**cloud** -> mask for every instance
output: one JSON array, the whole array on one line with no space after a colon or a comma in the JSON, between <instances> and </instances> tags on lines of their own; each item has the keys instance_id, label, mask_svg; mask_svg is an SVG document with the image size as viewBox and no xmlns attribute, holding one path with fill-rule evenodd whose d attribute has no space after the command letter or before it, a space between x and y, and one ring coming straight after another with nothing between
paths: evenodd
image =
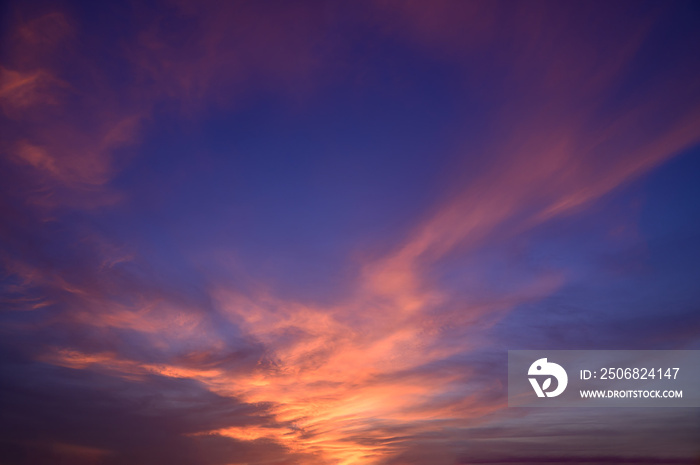
<instances>
[{"instance_id":1,"label":"cloud","mask_svg":"<svg viewBox=\"0 0 700 465\"><path fill-rule=\"evenodd\" d=\"M4 421L0 423L3 438L0 448L5 463L42 463L46 461L66 461L83 464L104 463L108 464L185 463L213 464L263 462L282 464L303 460L307 463L315 463L312 457L305 458L265 440L242 442L223 437L191 436L193 432L224 427L276 427L276 423L266 411L266 406L245 404L229 397L218 397L193 381L151 375L135 382L89 371L54 367L13 356L3 350L2 403Z\"/></svg>"},{"instance_id":2,"label":"cloud","mask_svg":"<svg viewBox=\"0 0 700 465\"><path fill-rule=\"evenodd\" d=\"M2 54L0 73L0 100L7 128L0 148L4 157L26 171L31 185L24 190L29 201L44 207L73 206L78 208L108 206L120 201L122 197L108 185L127 165L151 118L164 105L174 106L181 116L193 117L212 105L230 106L256 92L271 90L291 95L307 94L323 50L316 50L325 33L321 12L307 5L283 5L274 9L253 3L228 4L215 2L200 5L184 2L158 2L151 6L140 5L133 14L134 30L114 37L97 33L93 24L83 23L60 12L38 14L30 8L14 5L16 20L4 35L7 41ZM232 30L231 22L250 25ZM109 50L108 56L98 50Z\"/></svg>"},{"instance_id":3,"label":"cloud","mask_svg":"<svg viewBox=\"0 0 700 465\"><path fill-rule=\"evenodd\" d=\"M697 144L700 136L698 84L693 73L679 71L688 60L669 59L646 79L633 76L654 32L653 21L643 14L620 26L625 11L540 3L530 8L490 2L449 3L385 2L362 4L342 21L337 8L306 4L156 2L157 7L135 6L133 28L115 35L95 33L101 24L85 24L56 11L15 23L0 71L0 99L8 136L3 138L0 206L4 284L3 338L12 354L3 361L3 403L11 421L2 423L4 454L14 463L69 460L73 463L427 463L500 463L571 460L596 462L642 460L684 463L696 452L678 427L654 440L655 429L639 426L639 416L626 416L608 436L562 418L511 413L505 408L503 344L491 331L516 309L536 304L565 289L578 263L529 268L508 254L512 243L549 223L578 214L670 158ZM325 303L283 297L263 279L246 287L224 273L208 272L215 264L187 259L206 242L169 249L166 230L152 226L154 219L129 216L129 182L117 182L132 160L149 157L142 145L164 114L195 126L217 111L243 107L260 95L280 94L294 102L338 78L336 64L350 59L352 46L332 32L337 23L369 29L389 49L405 47L415 56L441 61L460 75L455 93L487 102L479 141L454 139L455 162L442 198L383 253L363 256L340 296ZM122 219L145 224L136 243L122 244L116 231ZM664 440L677 446L678 456L634 449L639 438L662 448ZM581 441L595 439L604 453L578 456ZM145 251L160 247L172 261L159 262ZM556 440L560 446L546 454L537 449ZM695 429L686 416L680 417L687 432ZM236 257L218 249L209 255Z\"/></svg>"}]
</instances>

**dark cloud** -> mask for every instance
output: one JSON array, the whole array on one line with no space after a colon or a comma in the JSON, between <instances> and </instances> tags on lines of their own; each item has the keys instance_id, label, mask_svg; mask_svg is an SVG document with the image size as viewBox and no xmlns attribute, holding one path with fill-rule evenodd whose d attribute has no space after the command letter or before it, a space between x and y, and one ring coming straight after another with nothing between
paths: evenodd
<instances>
[{"instance_id":1,"label":"dark cloud","mask_svg":"<svg viewBox=\"0 0 700 465\"><path fill-rule=\"evenodd\" d=\"M268 440L243 442L228 438L208 436L191 436L196 433L234 426L279 426L263 404L247 404L230 397L222 397L212 393L197 382L187 379L175 379L152 375L135 381L89 371L58 367L31 361L3 345L0 381L1 436L0 455L4 464L72 463L129 464L171 463L176 464L273 463L290 463L301 459L285 448Z\"/></svg>"}]
</instances>

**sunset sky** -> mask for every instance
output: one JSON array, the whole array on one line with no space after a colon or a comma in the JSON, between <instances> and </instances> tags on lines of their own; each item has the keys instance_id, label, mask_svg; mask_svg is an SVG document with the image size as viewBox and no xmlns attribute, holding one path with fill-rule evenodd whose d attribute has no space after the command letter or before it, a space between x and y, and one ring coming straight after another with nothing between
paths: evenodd
<instances>
[{"instance_id":1,"label":"sunset sky","mask_svg":"<svg viewBox=\"0 0 700 465\"><path fill-rule=\"evenodd\" d=\"M507 351L518 349L700 349L700 3L689 1L211 1L4 1L0 16L0 465L218 465L689 464L700 464L700 408L518 409L507 405Z\"/></svg>"}]
</instances>

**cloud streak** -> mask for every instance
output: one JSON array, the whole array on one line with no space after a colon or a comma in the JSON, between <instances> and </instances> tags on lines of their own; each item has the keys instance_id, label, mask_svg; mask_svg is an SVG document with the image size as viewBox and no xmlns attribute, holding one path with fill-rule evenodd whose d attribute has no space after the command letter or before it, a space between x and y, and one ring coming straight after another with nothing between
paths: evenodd
<instances>
[{"instance_id":1,"label":"cloud streak","mask_svg":"<svg viewBox=\"0 0 700 465\"><path fill-rule=\"evenodd\" d=\"M536 346L534 339L513 337L523 310L566 295L592 267L580 256L539 265L531 257L551 245L538 236L550 230L568 246L582 240L578 234L555 228L590 214L607 227L593 233L593 255L610 248L607 225L614 223L604 202L672 158L697 146L700 138L699 60L679 51L649 70L682 7L655 10L595 5L470 3L368 2L355 5L155 2L127 9L109 7L101 14L129 18L132 26L116 34L100 14L33 10L19 4L2 53L0 98L3 120L0 202L2 250L2 359L3 438L0 451L10 464L64 461L82 464L158 463L391 464L424 463L692 463L700 454L689 431L698 431L697 419L686 414L663 413L665 424L679 425L664 432L640 424L640 411L619 416L608 429L589 427L594 418L586 413L537 413L506 408L505 352L515 341ZM365 251L358 245L347 258L348 276L323 300L281 293L271 277L254 275L241 250L259 250L258 238L242 241L246 209L256 209L255 196L290 197L302 212L302 198L269 180L275 168L290 156L284 131L269 131L261 141L233 126L312 116L321 128L329 117L345 122L352 105L333 113L324 106L347 105L347 85L359 96L378 81L383 93L399 92L406 101L416 97L396 86L390 62L412 69L408 87L421 85L425 68L445 71L448 98L475 108L452 120L444 172L430 209L418 210L390 243L380 238ZM326 133L293 135L301 150L321 153L288 175L323 174ZM170 187L173 166L205 166L184 174L183 193ZM561 328L549 311L527 313L553 332ZM320 221L312 213L294 225L311 238ZM209 241L221 223L235 232L219 245ZM247 175L265 187L263 193L238 186ZM383 131L390 153L399 152L394 133ZM572 311L564 323L587 321L588 313ZM155 210L142 193L163 191ZM270 168L258 156L259 146L273 153ZM688 32L668 40L674 46L698 35ZM696 345L698 335L689 331L678 344ZM281 219L269 218L260 228L279 230ZM298 263L298 275L306 275L313 263ZM613 329L607 328L591 343L606 341ZM350 133L366 124L365 109ZM387 159L392 166L405 162L402 155ZM584 443L595 443L595 453L581 450ZM271 256L260 252L253 259L265 263Z\"/></svg>"}]
</instances>

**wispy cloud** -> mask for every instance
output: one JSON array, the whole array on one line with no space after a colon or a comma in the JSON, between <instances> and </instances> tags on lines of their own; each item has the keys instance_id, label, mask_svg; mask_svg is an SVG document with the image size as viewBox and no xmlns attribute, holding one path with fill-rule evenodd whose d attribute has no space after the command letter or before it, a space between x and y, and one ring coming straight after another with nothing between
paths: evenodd
<instances>
[{"instance_id":1,"label":"wispy cloud","mask_svg":"<svg viewBox=\"0 0 700 465\"><path fill-rule=\"evenodd\" d=\"M0 67L0 103L4 120L0 197L3 285L2 387L14 428L2 423L4 454L16 463L69 460L73 463L336 463L656 463L690 463L697 450L685 432L698 430L689 416L665 415L675 426L656 438L657 430L639 424L638 412L610 420L616 425L602 432L585 413L559 416L506 409L503 321L518 308L543 302L565 289L583 264L575 261L525 269L510 253L513 243L530 240L543 226L591 211L597 203L700 141L700 94L695 72L698 62L683 55L669 57L660 68L640 74L641 57L653 52L666 10L628 14L616 4L600 15L598 6L549 4L377 2L360 4L349 11L335 5L293 4L158 2L118 12L133 21L124 32L100 32L106 24L55 11L29 15L19 4ZM416 214L410 226L382 252L348 257L348 277L326 301L288 297L263 276L240 281L220 263L237 261L241 243L211 244L195 234L174 232L157 222L160 212L142 213L132 171L149 162L161 118L185 121L195 140L210 117L249 106L258 97L280 96L292 113L347 82L342 74L356 60L358 36L368 36L395 55L407 54L456 72L454 99L475 103L483 133L469 132L474 116L453 122L449 171L433 206ZM246 205L221 185L219 198L206 201ZM357 62L358 73L381 73L382 63ZM219 221L202 214L189 222L210 230ZM170 182L158 175L147 180L153 192ZM165 199L163 209L186 209L179 201ZM209 177L182 189L209 188ZM597 442L596 453L580 450L589 441ZM538 448L556 440L557 446L545 453ZM119 231L136 229L131 242ZM28 433L39 424L43 430L37 438ZM227 265L246 270L243 261ZM195 191L187 201L200 202Z\"/></svg>"}]
</instances>

